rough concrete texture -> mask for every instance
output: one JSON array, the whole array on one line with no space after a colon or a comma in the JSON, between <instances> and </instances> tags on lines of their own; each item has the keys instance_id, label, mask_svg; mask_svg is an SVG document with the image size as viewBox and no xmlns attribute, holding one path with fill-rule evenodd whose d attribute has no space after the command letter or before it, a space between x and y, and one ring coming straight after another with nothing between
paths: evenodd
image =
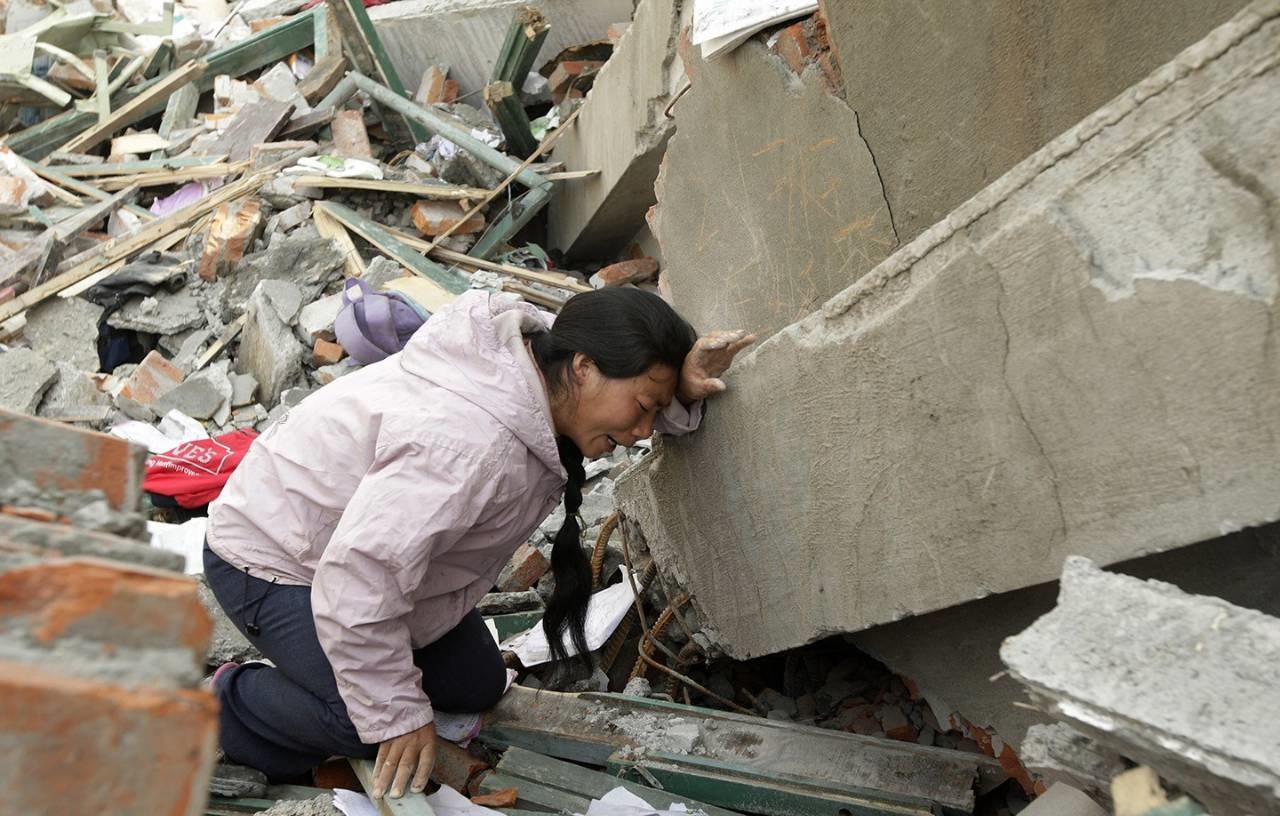
<instances>
[{"instance_id":1,"label":"rough concrete texture","mask_svg":"<svg viewBox=\"0 0 1280 816\"><path fill-rule=\"evenodd\" d=\"M1083 554L1107 564L1280 518L1280 386L1273 356L1277 265L1273 203L1280 194L1280 84L1277 73L1280 3L1267 2L1236 19L1033 156L804 320L781 331L736 364L704 427L688 437L664 440L655 456L619 479L619 503L645 530L659 562L689 589L720 644L735 657L757 655L1053 579L1066 554ZM697 494L697 513L686 512L688 496Z\"/></svg>"},{"instance_id":2,"label":"rough concrete texture","mask_svg":"<svg viewBox=\"0 0 1280 816\"><path fill-rule=\"evenodd\" d=\"M1178 0L1156 3L1134 0L1040 3L1035 0L929 0L907 4L891 0L820 0L845 80L847 100L857 112L862 131L881 171L895 226L904 241L914 238L1017 163L1225 21L1245 4L1245 0Z\"/></svg>"},{"instance_id":3,"label":"rough concrete texture","mask_svg":"<svg viewBox=\"0 0 1280 816\"><path fill-rule=\"evenodd\" d=\"M297 287L286 281L266 280L260 282L250 298L247 307L249 318L242 333L237 364L239 373L251 373L259 383L259 399L268 404L276 404L285 388L301 377L305 348L299 344L290 327L290 322L296 315L300 297Z\"/></svg>"},{"instance_id":4,"label":"rough concrete texture","mask_svg":"<svg viewBox=\"0 0 1280 816\"><path fill-rule=\"evenodd\" d=\"M45 393L36 411L39 416L55 419L98 417L105 420L111 406L111 398L99 389L91 374L59 359L54 364L58 372L56 381Z\"/></svg>"},{"instance_id":5,"label":"rough concrete texture","mask_svg":"<svg viewBox=\"0 0 1280 816\"><path fill-rule=\"evenodd\" d=\"M333 805L334 797L333 793L326 793L311 799L303 800L282 800L277 802L269 808L260 812L261 816L343 816L344 812Z\"/></svg>"},{"instance_id":6,"label":"rough concrete texture","mask_svg":"<svg viewBox=\"0 0 1280 816\"><path fill-rule=\"evenodd\" d=\"M158 398L152 407L157 416L162 416L175 409L195 419L208 420L230 411L233 387L225 372L225 360L224 365L222 370L203 370L186 378L183 382Z\"/></svg>"},{"instance_id":7,"label":"rough concrete texture","mask_svg":"<svg viewBox=\"0 0 1280 816\"><path fill-rule=\"evenodd\" d=\"M689 54L693 86L673 108L678 131L671 139L657 186L658 206L651 221L667 262L664 272L677 308L701 331L744 327L764 337L806 315L886 257L897 244L872 156L859 134L858 116L841 100L828 92L816 68L798 78L759 42L750 41L732 53L706 64Z\"/></svg>"},{"instance_id":8,"label":"rough concrete texture","mask_svg":"<svg viewBox=\"0 0 1280 816\"><path fill-rule=\"evenodd\" d=\"M0 354L0 408L30 414L35 413L44 395L58 378L58 368L42 355L27 348L15 348Z\"/></svg>"},{"instance_id":9,"label":"rough concrete texture","mask_svg":"<svg viewBox=\"0 0 1280 816\"><path fill-rule=\"evenodd\" d=\"M27 322L22 333L32 349L51 359L72 365L83 371L96 372L99 367L97 350L98 322L104 308L78 297L65 298L54 297L26 311Z\"/></svg>"},{"instance_id":10,"label":"rough concrete texture","mask_svg":"<svg viewBox=\"0 0 1280 816\"><path fill-rule=\"evenodd\" d=\"M1020 747L1019 756L1025 767L1044 782L1064 782L1085 792L1104 804L1111 805L1110 785L1113 778L1126 770L1128 765L1119 754L1102 746L1094 740L1065 724L1056 722L1051 724L1037 724L1028 729Z\"/></svg>"},{"instance_id":11,"label":"rough concrete texture","mask_svg":"<svg viewBox=\"0 0 1280 816\"><path fill-rule=\"evenodd\" d=\"M173 293L158 291L155 296L132 299L107 319L109 325L118 328L163 335L169 335L204 325L205 317L201 303L193 288L185 287Z\"/></svg>"},{"instance_id":12,"label":"rough concrete texture","mask_svg":"<svg viewBox=\"0 0 1280 816\"><path fill-rule=\"evenodd\" d=\"M1276 674L1280 661L1280 620L1212 597L1190 595L1172 585L1103 572L1087 559L1073 556L1066 560L1057 608L1002 646L1001 659L1047 711L1130 758L1150 766L1195 796L1213 813L1275 813L1280 805L1280 693Z\"/></svg>"},{"instance_id":13,"label":"rough concrete texture","mask_svg":"<svg viewBox=\"0 0 1280 816\"><path fill-rule=\"evenodd\" d=\"M612 258L643 225L645 211L656 201L652 187L675 123L663 114L684 77L677 49L682 9L687 0L643 0L637 6L634 21L616 45L612 56L596 77L577 122L556 144L552 159L564 162L567 168L599 170L597 175L561 185L547 213L550 245L566 252L572 258Z\"/></svg>"},{"instance_id":14,"label":"rough concrete texture","mask_svg":"<svg viewBox=\"0 0 1280 816\"><path fill-rule=\"evenodd\" d=\"M111 511L140 518L141 487L146 450L116 437L71 427L55 422L0 410L0 505L43 508L59 515L69 515L84 507L105 501Z\"/></svg>"},{"instance_id":15,"label":"rough concrete texture","mask_svg":"<svg viewBox=\"0 0 1280 816\"><path fill-rule=\"evenodd\" d=\"M1021 754L1025 735L1033 725L1049 720L1042 714L1010 703L1022 696L1018 683L1004 674L999 649L1004 640L1031 625L1037 618L1053 609L1057 585L1043 584L985 598L859 632L851 638L856 646L912 681L928 701L938 721L963 730L967 724L990 731ZM1112 568L1126 574L1167 581L1199 594L1208 594L1271 615L1280 616L1280 600L1275 576L1280 575L1280 523L1272 523L1173 550L1115 564ZM1064 779L1078 787L1084 783L1079 779Z\"/></svg>"},{"instance_id":16,"label":"rough concrete texture","mask_svg":"<svg viewBox=\"0 0 1280 816\"><path fill-rule=\"evenodd\" d=\"M261 281L276 279L291 281L301 289L301 302L308 303L316 299L327 286L342 277L343 253L331 240L321 238L314 228L308 225L285 235L277 233L265 249L245 256L237 266L235 273L229 276L222 294L223 318L229 321L245 309L251 294Z\"/></svg>"},{"instance_id":17,"label":"rough concrete texture","mask_svg":"<svg viewBox=\"0 0 1280 816\"><path fill-rule=\"evenodd\" d=\"M147 542L96 531L12 517L0 513L0 570L35 562L53 555L75 556L82 555L136 564L162 570L182 572L184 560L181 555L151 547Z\"/></svg>"},{"instance_id":18,"label":"rough concrete texture","mask_svg":"<svg viewBox=\"0 0 1280 816\"><path fill-rule=\"evenodd\" d=\"M551 25L534 70L568 46L604 40L610 24L630 20L633 0L416 0L402 1L369 8L369 14L400 78L410 91L429 65L444 63L450 67L449 78L458 81L460 95L478 92L489 82L495 61L517 8L526 4L540 10Z\"/></svg>"}]
</instances>

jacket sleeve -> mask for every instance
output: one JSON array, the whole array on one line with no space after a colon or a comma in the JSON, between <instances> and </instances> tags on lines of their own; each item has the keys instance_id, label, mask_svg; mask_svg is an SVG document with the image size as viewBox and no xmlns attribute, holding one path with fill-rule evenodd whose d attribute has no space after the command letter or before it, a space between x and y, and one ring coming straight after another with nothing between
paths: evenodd
<instances>
[{"instance_id":1,"label":"jacket sleeve","mask_svg":"<svg viewBox=\"0 0 1280 816\"><path fill-rule=\"evenodd\" d=\"M319 562L311 594L317 637L333 668L339 692L362 742L373 745L420 728L433 720L433 709L421 686L421 671L414 665L407 617L433 556L454 544L482 515L493 496L497 480L491 460L480 453L463 451L454 439L427 440L419 439L379 447L371 466L348 503Z\"/></svg>"},{"instance_id":2,"label":"jacket sleeve","mask_svg":"<svg viewBox=\"0 0 1280 816\"><path fill-rule=\"evenodd\" d=\"M698 400L686 407L678 399L674 399L658 416L654 424L654 431L671 435L684 435L696 430L702 419L704 400Z\"/></svg>"}]
</instances>

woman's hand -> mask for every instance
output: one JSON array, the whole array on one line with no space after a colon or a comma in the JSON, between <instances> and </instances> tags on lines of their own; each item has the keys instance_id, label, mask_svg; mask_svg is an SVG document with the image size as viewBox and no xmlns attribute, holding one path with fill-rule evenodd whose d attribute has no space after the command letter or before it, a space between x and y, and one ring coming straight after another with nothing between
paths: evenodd
<instances>
[{"instance_id":1,"label":"woman's hand","mask_svg":"<svg viewBox=\"0 0 1280 816\"><path fill-rule=\"evenodd\" d=\"M697 340L683 362L676 396L685 404L725 391L726 386L719 377L729 368L735 356L755 341L755 336L744 330L713 332Z\"/></svg>"},{"instance_id":2,"label":"woman's hand","mask_svg":"<svg viewBox=\"0 0 1280 816\"><path fill-rule=\"evenodd\" d=\"M374 798L382 798L390 787L390 796L397 799L404 794L406 785L412 778L411 791L418 794L424 790L434 766L436 730L433 722L416 730L383 742L379 746L374 768L374 784L372 794Z\"/></svg>"}]
</instances>

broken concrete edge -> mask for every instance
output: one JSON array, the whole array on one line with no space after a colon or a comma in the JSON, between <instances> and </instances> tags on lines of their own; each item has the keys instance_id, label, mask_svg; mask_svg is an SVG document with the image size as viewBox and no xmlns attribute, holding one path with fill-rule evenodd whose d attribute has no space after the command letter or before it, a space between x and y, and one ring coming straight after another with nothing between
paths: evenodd
<instances>
[{"instance_id":1,"label":"broken concrete edge","mask_svg":"<svg viewBox=\"0 0 1280 816\"><path fill-rule=\"evenodd\" d=\"M1057 608L1003 645L1000 655L1014 678L1026 686L1043 709L1125 756L1143 762L1196 796L1213 812L1268 812L1280 802L1280 745L1271 726L1280 716L1280 700L1264 675L1280 661L1280 620L1214 597L1187 594L1172 584L1104 571L1087 558L1071 556L1064 565ZM1228 710L1245 712L1232 724L1220 716Z\"/></svg>"},{"instance_id":2,"label":"broken concrete edge","mask_svg":"<svg viewBox=\"0 0 1280 816\"><path fill-rule=\"evenodd\" d=\"M1160 94L1223 56L1240 43L1259 32L1266 23L1280 16L1280 0L1259 0L1175 58L1027 158L919 236L895 252L855 283L826 302L820 312L823 319L833 321L884 290L894 279L903 274L941 245L1036 181L1044 172L1083 147L1099 134L1137 112L1147 100ZM757 346L750 354L759 354L768 343ZM1277 62L1273 54L1270 64Z\"/></svg>"}]
</instances>

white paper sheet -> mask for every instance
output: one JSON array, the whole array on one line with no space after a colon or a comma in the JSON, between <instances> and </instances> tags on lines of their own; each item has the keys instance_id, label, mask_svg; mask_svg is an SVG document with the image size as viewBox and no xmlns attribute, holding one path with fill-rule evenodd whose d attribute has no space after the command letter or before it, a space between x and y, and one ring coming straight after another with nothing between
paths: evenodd
<instances>
[{"instance_id":1,"label":"white paper sheet","mask_svg":"<svg viewBox=\"0 0 1280 816\"><path fill-rule=\"evenodd\" d=\"M377 808L373 802L365 793L343 789L334 789L334 798L333 803L335 807L347 816L379 816Z\"/></svg>"},{"instance_id":2,"label":"white paper sheet","mask_svg":"<svg viewBox=\"0 0 1280 816\"><path fill-rule=\"evenodd\" d=\"M504 816L503 813L473 803L465 796L448 786L442 785L438 791L426 797L428 803L437 816Z\"/></svg>"},{"instance_id":3,"label":"white paper sheet","mask_svg":"<svg viewBox=\"0 0 1280 816\"><path fill-rule=\"evenodd\" d=\"M814 11L818 8L817 0L696 0L690 43L700 46L703 59L708 59L728 52L762 29Z\"/></svg>"},{"instance_id":4,"label":"white paper sheet","mask_svg":"<svg viewBox=\"0 0 1280 816\"><path fill-rule=\"evenodd\" d=\"M593 651L602 647L617 628L634 602L634 595L624 567L623 580L593 595L587 611L585 630L588 646ZM531 667L551 661L550 649L541 624L526 631L514 636L504 643L501 648L515 652L525 667ZM578 654L571 642L566 642L569 657Z\"/></svg>"},{"instance_id":5,"label":"white paper sheet","mask_svg":"<svg viewBox=\"0 0 1280 816\"><path fill-rule=\"evenodd\" d=\"M203 545L208 521L207 517L197 517L180 524L173 524L151 521L146 522L147 529L152 547L180 554L185 558L184 573L189 574L199 574L203 572Z\"/></svg>"},{"instance_id":6,"label":"white paper sheet","mask_svg":"<svg viewBox=\"0 0 1280 816\"><path fill-rule=\"evenodd\" d=\"M673 803L668 809L658 809L648 804L638 796L618 786L599 799L591 801L585 816L672 816L691 813L684 803ZM692 813L702 813L701 809Z\"/></svg>"}]
</instances>

